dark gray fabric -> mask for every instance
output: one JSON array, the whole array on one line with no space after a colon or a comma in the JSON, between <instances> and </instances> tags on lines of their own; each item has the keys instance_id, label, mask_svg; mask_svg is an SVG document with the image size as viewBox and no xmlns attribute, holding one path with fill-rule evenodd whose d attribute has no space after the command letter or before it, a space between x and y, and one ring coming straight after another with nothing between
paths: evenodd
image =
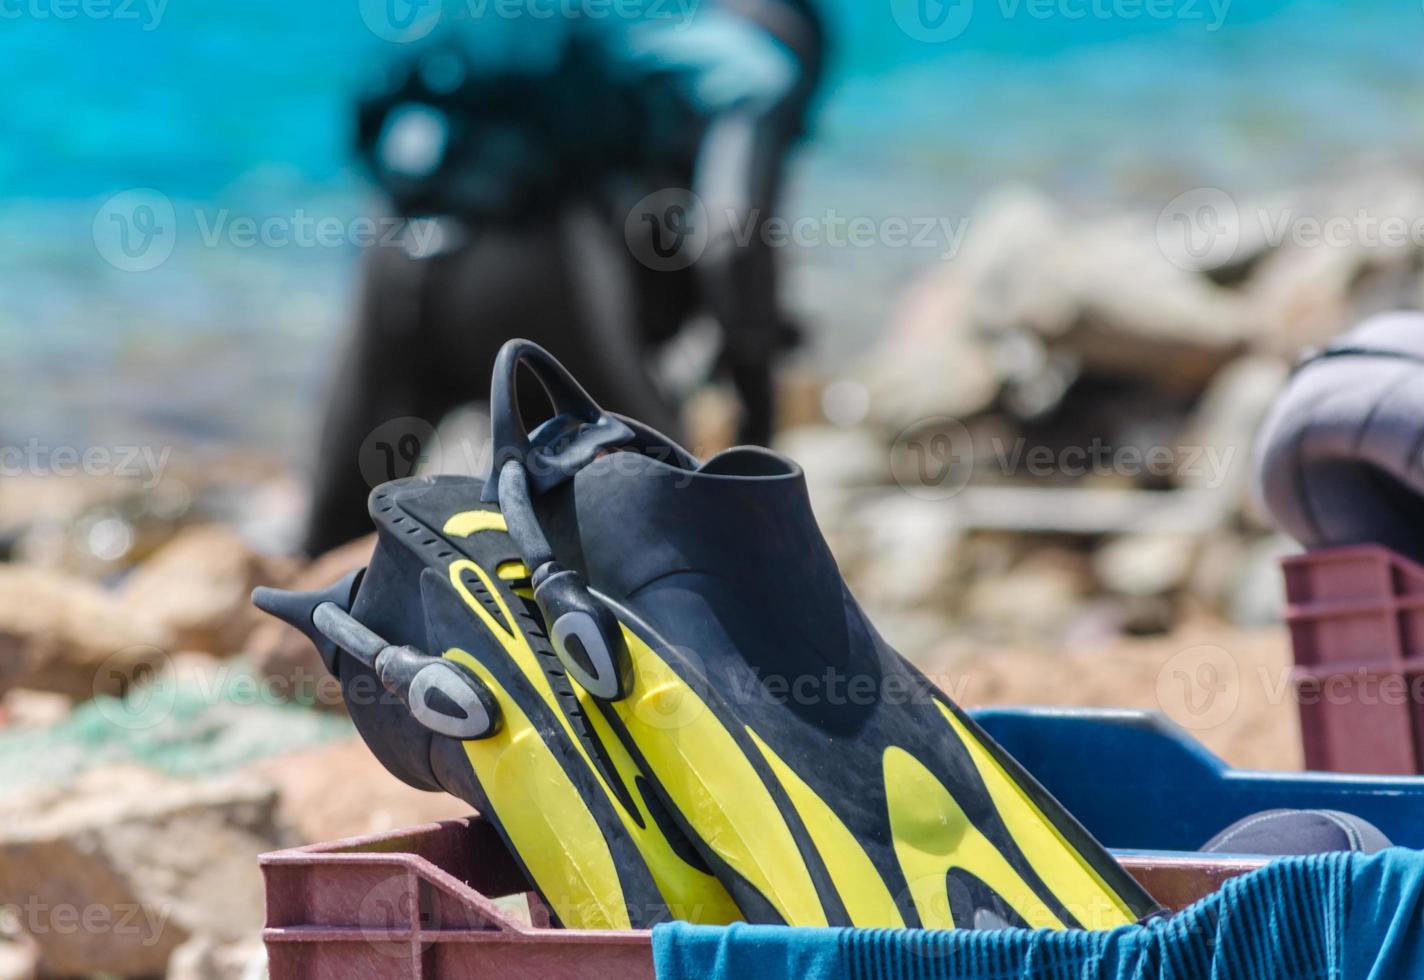
<instances>
[{"instance_id":1,"label":"dark gray fabric","mask_svg":"<svg viewBox=\"0 0 1424 980\"><path fill-rule=\"evenodd\" d=\"M1308 548L1371 543L1382 544L1418 560L1424 560L1424 467L1420 463L1424 442L1424 313L1394 313L1375 316L1302 365L1268 419L1258 446L1257 465L1259 499L1280 528Z\"/></svg>"},{"instance_id":2,"label":"dark gray fabric","mask_svg":"<svg viewBox=\"0 0 1424 980\"><path fill-rule=\"evenodd\" d=\"M432 427L461 402L484 399L498 349L510 336L529 336L574 367L599 403L676 432L677 410L662 393L642 356L626 356L624 346L610 340L619 330L635 340L669 330L659 324L679 322L684 313L644 284L655 274L632 261L619 234L573 210L554 222L491 229L471 235L462 247L427 258L416 258L393 246L366 250L357 323L346 339L326 411L305 549L316 555L370 531L366 500L375 473L362 472L362 447L378 428L394 419L421 419ZM527 385L529 418L542 418L545 411L537 385ZM378 476L392 480L414 474L414 464ZM587 270L620 269L593 281Z\"/></svg>"},{"instance_id":3,"label":"dark gray fabric","mask_svg":"<svg viewBox=\"0 0 1424 980\"><path fill-rule=\"evenodd\" d=\"M1339 811L1323 810L1273 810L1247 817L1218 834L1201 849L1206 853L1284 856L1301 856L1339 852L1376 853L1393 846L1387 837L1368 821Z\"/></svg>"}]
</instances>

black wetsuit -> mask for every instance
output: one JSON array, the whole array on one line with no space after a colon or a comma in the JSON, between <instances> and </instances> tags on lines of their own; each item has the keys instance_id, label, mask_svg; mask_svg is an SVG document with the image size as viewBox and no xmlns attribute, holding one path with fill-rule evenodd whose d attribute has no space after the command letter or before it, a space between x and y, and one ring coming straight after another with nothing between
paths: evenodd
<instances>
[{"instance_id":1,"label":"black wetsuit","mask_svg":"<svg viewBox=\"0 0 1424 980\"><path fill-rule=\"evenodd\" d=\"M482 387L501 344L514 335L533 339L571 365L601 403L667 431L677 431L677 409L647 368L649 355L699 313L709 313L722 329L721 365L743 401L741 437L764 443L772 430L772 364L792 332L778 302L775 254L758 229L776 214L788 150L803 134L822 66L824 34L813 7L804 0L704 0L685 24L575 24L537 19L497 25L498 31L547 32L544 56L530 56L499 36L492 22L461 26L465 35L485 38L483 51L444 41L414 56L361 108L359 130L362 155L399 217L422 218L409 236L420 248L373 248L365 255L359 311L327 409L305 548L316 554L370 530L364 501L374 479L409 475L415 455L370 444L391 441L402 417L435 424L454 406L486 397ZM642 235L667 235L668 195L675 188L691 188L704 204L707 221L694 262L659 263ZM403 170L381 155L402 112L411 129L432 128L420 106L438 110L443 149ZM434 231L445 241L441 248L428 245Z\"/></svg>"}]
</instances>

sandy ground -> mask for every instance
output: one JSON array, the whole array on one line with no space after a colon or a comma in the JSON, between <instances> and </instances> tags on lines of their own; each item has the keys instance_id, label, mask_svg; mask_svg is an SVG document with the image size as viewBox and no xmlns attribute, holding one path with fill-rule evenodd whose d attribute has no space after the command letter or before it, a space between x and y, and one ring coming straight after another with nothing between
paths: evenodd
<instances>
[{"instance_id":1,"label":"sandy ground","mask_svg":"<svg viewBox=\"0 0 1424 980\"><path fill-rule=\"evenodd\" d=\"M956 701L969 708L1004 705L1057 705L1138 708L1162 712L1237 768L1292 770L1304 768L1298 717L1289 682L1291 661L1289 640L1284 628L1243 631L1207 622L1183 626L1167 638L1123 639L1093 651L1002 651L978 655L946 650L927 669Z\"/></svg>"},{"instance_id":2,"label":"sandy ground","mask_svg":"<svg viewBox=\"0 0 1424 980\"><path fill-rule=\"evenodd\" d=\"M415 789L391 776L357 738L313 750L266 759L251 768L269 779L280 788L285 818L305 841L325 841L379 832L468 815L471 807L452 796Z\"/></svg>"}]
</instances>

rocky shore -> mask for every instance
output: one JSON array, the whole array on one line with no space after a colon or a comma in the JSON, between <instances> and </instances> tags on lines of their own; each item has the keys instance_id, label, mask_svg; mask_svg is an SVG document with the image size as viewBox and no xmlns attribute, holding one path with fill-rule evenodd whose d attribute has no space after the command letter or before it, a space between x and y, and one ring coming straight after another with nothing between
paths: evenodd
<instances>
[{"instance_id":1,"label":"rocky shore","mask_svg":"<svg viewBox=\"0 0 1424 980\"><path fill-rule=\"evenodd\" d=\"M1292 546L1272 532L1250 501L1253 434L1297 354L1377 309L1424 304L1424 248L1361 237L1320 245L1299 231L1264 233L1310 216L1322 222L1366 208L1413 223L1424 219L1424 185L1399 175L1376 174L1262 203L1229 201L1228 244L1176 249L1171 211L1084 220L1027 189L1007 190L983 202L960 251L899 298L881 342L831 376L789 375L780 448L804 464L816 511L854 590L886 635L965 704L1102 704L1163 709L1232 762L1251 767L1299 767L1295 709L1276 683L1289 668L1277 559ZM384 773L359 743L315 654L296 632L260 618L247 604L254 585L322 586L367 561L369 538L307 564L284 555L303 504L299 481L280 466L253 456L202 459L179 453L158 479L30 474L0 478L0 858L0 980L40 976L243 978L261 976L262 887L255 856L293 843L366 833L463 813L461 802L408 789ZM1164 680L1197 655L1225 660L1238 693L1230 714L1201 725ZM699 403L689 441L705 450L724 438L725 426Z\"/></svg>"}]
</instances>

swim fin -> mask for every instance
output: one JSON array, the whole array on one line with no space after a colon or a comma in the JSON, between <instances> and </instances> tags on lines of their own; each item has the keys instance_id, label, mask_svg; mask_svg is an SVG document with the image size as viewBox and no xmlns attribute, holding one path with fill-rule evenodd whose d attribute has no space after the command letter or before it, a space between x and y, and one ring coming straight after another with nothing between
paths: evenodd
<instances>
[{"instance_id":1,"label":"swim fin","mask_svg":"<svg viewBox=\"0 0 1424 980\"><path fill-rule=\"evenodd\" d=\"M803 474L792 462L761 448L732 449L702 463L661 435L631 420L604 413L551 355L528 341L510 341L497 359L492 395L493 452L485 502L498 503L526 567L563 671L589 702L589 716L616 733L671 815L751 921L805 926L1106 928L1135 922L1158 910L1155 903L1097 842L967 716L881 639L849 593L811 514ZM554 417L530 432L519 415L515 386L521 368L533 373L553 403Z\"/></svg>"},{"instance_id":2,"label":"swim fin","mask_svg":"<svg viewBox=\"0 0 1424 980\"><path fill-rule=\"evenodd\" d=\"M370 501L379 541L369 568L323 592L302 594L263 589L253 596L259 606L307 632L340 682L349 712L366 743L391 772L417 788L449 791L492 821L554 918L565 927L592 929L646 928L670 918L719 925L742 918L735 904L652 794L647 780L587 694L571 686L553 653L527 586L528 573L496 507L481 504L482 482L462 476L400 480L377 488Z\"/></svg>"}]
</instances>

